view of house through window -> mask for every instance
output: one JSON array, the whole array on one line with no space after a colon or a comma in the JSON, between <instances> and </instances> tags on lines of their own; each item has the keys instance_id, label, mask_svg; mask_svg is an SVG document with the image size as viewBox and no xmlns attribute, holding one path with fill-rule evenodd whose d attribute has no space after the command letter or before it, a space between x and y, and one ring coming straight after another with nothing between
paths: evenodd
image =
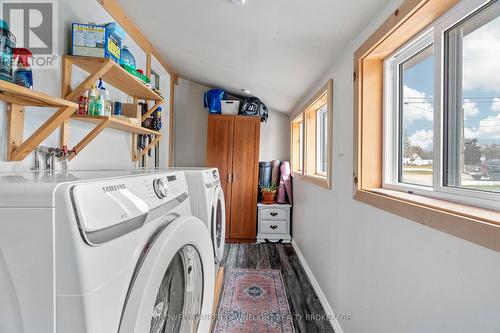
<instances>
[{"instance_id":1,"label":"view of house through window","mask_svg":"<svg viewBox=\"0 0 500 333\"><path fill-rule=\"evenodd\" d=\"M428 186L432 186L433 182L433 128L434 106L433 92L434 86L434 66L433 47L429 46L404 62L400 65L399 74L400 79L399 88L400 95L399 102L400 132L400 141L399 182Z\"/></svg>"},{"instance_id":2,"label":"view of house through window","mask_svg":"<svg viewBox=\"0 0 500 333\"><path fill-rule=\"evenodd\" d=\"M472 14L460 6L385 60L386 99L385 104L385 185L397 189L435 196L453 197L460 201L480 200L485 206L492 207L499 198L500 184L500 2L483 1L484 5Z\"/></svg>"},{"instance_id":3,"label":"view of house through window","mask_svg":"<svg viewBox=\"0 0 500 333\"><path fill-rule=\"evenodd\" d=\"M446 131L445 186L496 192L500 192L500 74L500 7L498 3L489 6L445 33L447 67L446 71L448 102Z\"/></svg>"}]
</instances>

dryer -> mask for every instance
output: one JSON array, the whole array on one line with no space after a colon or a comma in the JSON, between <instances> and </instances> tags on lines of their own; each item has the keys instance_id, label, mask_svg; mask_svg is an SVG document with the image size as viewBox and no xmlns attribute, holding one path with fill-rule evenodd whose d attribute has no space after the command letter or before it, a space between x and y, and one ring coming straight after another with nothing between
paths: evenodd
<instances>
[{"instance_id":1,"label":"dryer","mask_svg":"<svg viewBox=\"0 0 500 333\"><path fill-rule=\"evenodd\" d=\"M155 172L116 171L112 172L93 172L0 174L0 294L8 296L0 298L0 309L11 309L0 317L0 326L12 333L69 332L76 333L209 332L213 300L214 268L210 236L203 222L191 215L187 184L183 172Z\"/></svg>"},{"instance_id":2,"label":"dryer","mask_svg":"<svg viewBox=\"0 0 500 333\"><path fill-rule=\"evenodd\" d=\"M226 218L226 211L225 206L224 193L220 183L219 173L217 168L185 168L184 171L190 193L190 200L193 214L199 218L205 223L211 234L213 246L214 258L216 264L220 263L223 258L225 242Z\"/></svg>"}]
</instances>

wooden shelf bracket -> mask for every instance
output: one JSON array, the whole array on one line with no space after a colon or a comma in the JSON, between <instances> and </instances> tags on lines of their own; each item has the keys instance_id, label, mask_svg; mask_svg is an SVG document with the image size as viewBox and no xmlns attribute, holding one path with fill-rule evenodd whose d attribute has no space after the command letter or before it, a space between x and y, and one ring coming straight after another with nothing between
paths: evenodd
<instances>
[{"instance_id":1,"label":"wooden shelf bracket","mask_svg":"<svg viewBox=\"0 0 500 333\"><path fill-rule=\"evenodd\" d=\"M63 124L63 122L71 116L76 108L70 106L62 107L55 113L27 139L23 141L24 121L24 107L17 104L9 103L7 104L8 112L8 138L9 142L8 149L8 161L21 161L28 155L52 133Z\"/></svg>"}]
</instances>

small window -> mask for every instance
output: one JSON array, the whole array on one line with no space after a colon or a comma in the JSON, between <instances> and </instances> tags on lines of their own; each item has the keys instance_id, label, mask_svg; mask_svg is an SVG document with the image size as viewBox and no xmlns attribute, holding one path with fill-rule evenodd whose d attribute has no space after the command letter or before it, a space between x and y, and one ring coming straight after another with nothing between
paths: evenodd
<instances>
[{"instance_id":1,"label":"small window","mask_svg":"<svg viewBox=\"0 0 500 333\"><path fill-rule=\"evenodd\" d=\"M304 126L303 117L301 113L299 116L292 121L291 126L291 150L292 148L291 154L292 168L293 172L298 173L302 173L303 167L303 148L304 130Z\"/></svg>"},{"instance_id":2,"label":"small window","mask_svg":"<svg viewBox=\"0 0 500 333\"><path fill-rule=\"evenodd\" d=\"M333 82L331 79L311 100L304 110L292 123L292 162L295 171L303 175L305 179L324 187L331 188L332 133L332 118L333 114L332 97L332 90Z\"/></svg>"},{"instance_id":3,"label":"small window","mask_svg":"<svg viewBox=\"0 0 500 333\"><path fill-rule=\"evenodd\" d=\"M327 138L328 134L328 106L324 105L321 109L318 110L316 115L317 121L317 129L316 133L317 139L317 153L316 174L320 176L326 177L328 162L327 164L328 158L327 154L328 146L327 148L328 142Z\"/></svg>"}]
</instances>

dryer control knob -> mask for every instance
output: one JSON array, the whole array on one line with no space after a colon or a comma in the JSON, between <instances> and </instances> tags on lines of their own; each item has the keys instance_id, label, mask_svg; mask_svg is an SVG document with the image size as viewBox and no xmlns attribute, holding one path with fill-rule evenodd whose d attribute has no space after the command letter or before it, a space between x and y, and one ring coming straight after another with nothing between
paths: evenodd
<instances>
[{"instance_id":1,"label":"dryer control knob","mask_svg":"<svg viewBox=\"0 0 500 333\"><path fill-rule=\"evenodd\" d=\"M155 179L153 183L153 188L158 198L162 199L166 197L168 194L167 184L164 178L157 178L159 179Z\"/></svg>"}]
</instances>

